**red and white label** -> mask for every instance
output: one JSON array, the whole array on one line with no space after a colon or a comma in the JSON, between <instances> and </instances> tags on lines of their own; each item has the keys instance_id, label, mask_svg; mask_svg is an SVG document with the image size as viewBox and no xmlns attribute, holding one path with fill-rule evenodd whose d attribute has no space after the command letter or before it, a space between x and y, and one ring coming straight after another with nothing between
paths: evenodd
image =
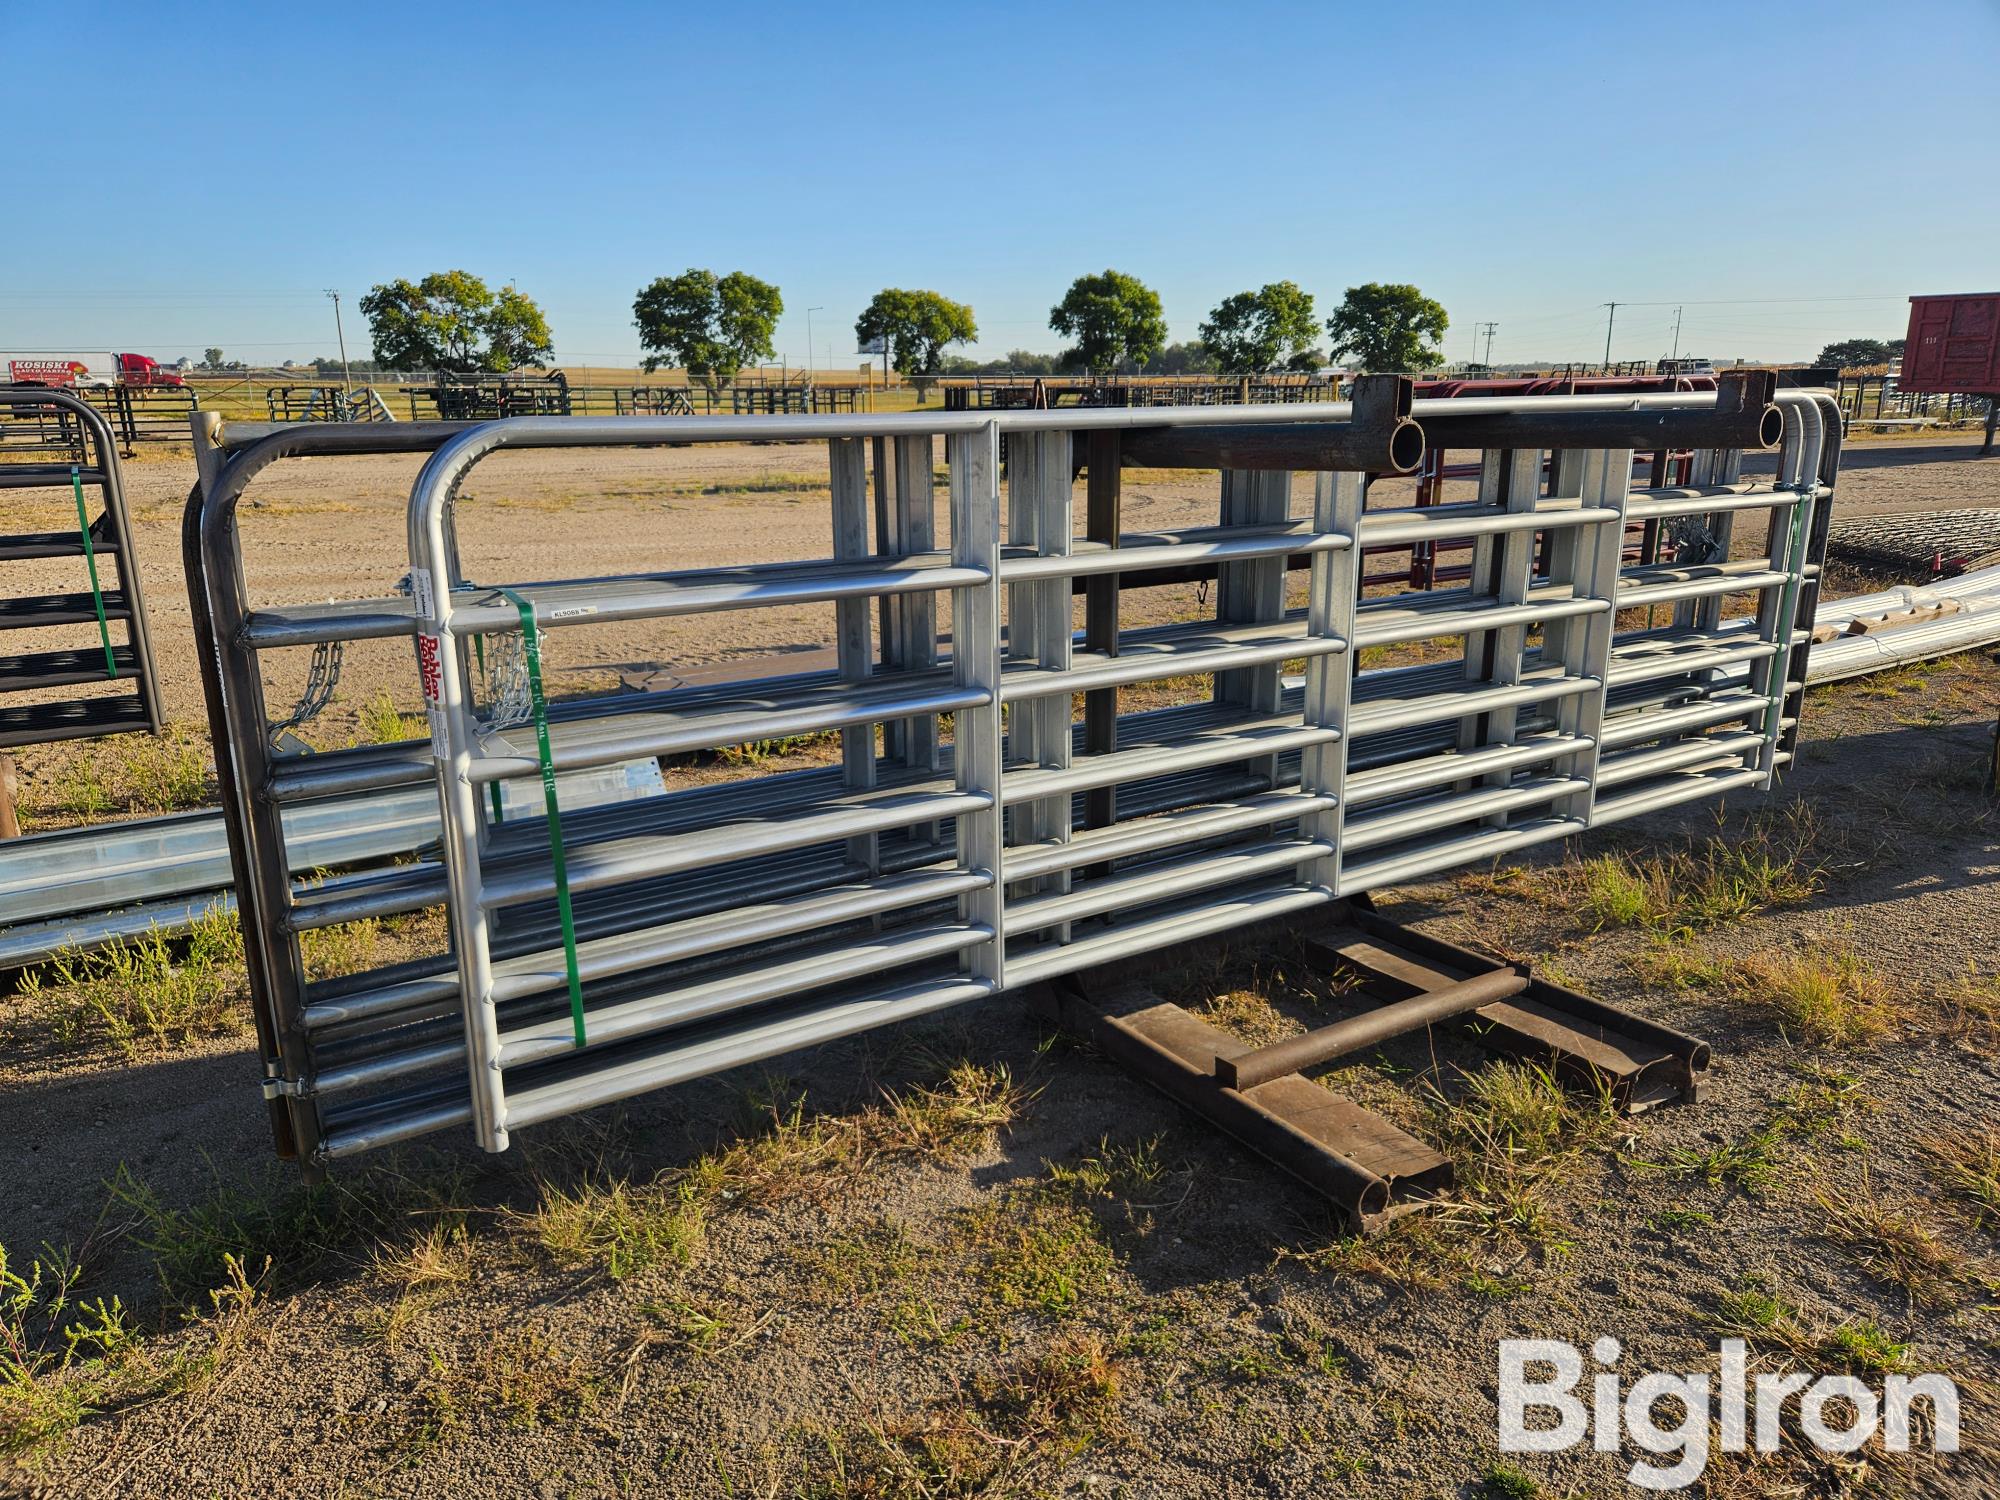
<instances>
[{"instance_id":1,"label":"red and white label","mask_svg":"<svg viewBox=\"0 0 2000 1500\"><path fill-rule=\"evenodd\" d=\"M422 690L427 703L435 705L441 702L441 642L438 636L422 632L417 639L417 644Z\"/></svg>"}]
</instances>

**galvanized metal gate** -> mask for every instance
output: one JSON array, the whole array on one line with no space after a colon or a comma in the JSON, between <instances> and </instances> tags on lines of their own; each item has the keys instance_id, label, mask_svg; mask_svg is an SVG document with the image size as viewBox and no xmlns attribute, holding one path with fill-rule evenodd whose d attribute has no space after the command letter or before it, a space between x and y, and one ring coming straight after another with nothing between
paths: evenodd
<instances>
[{"instance_id":1,"label":"galvanized metal gate","mask_svg":"<svg viewBox=\"0 0 2000 1500\"><path fill-rule=\"evenodd\" d=\"M28 593L19 584L0 585L0 631L56 629L67 645L0 654L0 748L161 728L158 687L150 649L143 595L114 437L105 418L93 405L69 393L43 387L0 387L5 420L41 423L57 433L60 457L0 463L0 492L50 491L56 512L75 514L74 525L0 535L0 565L74 558L73 586L54 593ZM104 683L120 683L127 691L98 692Z\"/></svg>"},{"instance_id":2,"label":"galvanized metal gate","mask_svg":"<svg viewBox=\"0 0 2000 1500\"><path fill-rule=\"evenodd\" d=\"M1806 639L1794 623L1814 588L1838 436L1817 396L1772 392L1766 375L1702 394L1417 402L1400 382L1368 383L1351 405L778 419L518 419L473 427L255 432L190 506L189 573L212 628L211 712L229 746L232 830L281 1147L313 1164L465 1122L490 1150L518 1128L676 1081L1702 798L1766 784L1790 755ZM449 497L481 458L506 448L779 440L827 443L833 556L733 568L493 586L461 577ZM243 598L233 511L247 479L274 454L435 446L411 497L412 598L249 611ZM801 603L834 609L839 661L835 670L549 705L544 754L479 663L503 648L692 613ZM295 760L271 752L256 664L259 652L415 632L433 740ZM443 869L421 863L308 891L288 878L280 806L434 775L445 826ZM604 813L494 820L491 787L628 760L821 732L840 734L840 764L687 789ZM308 984L296 957L300 929L442 903L451 914L453 957ZM1123 463L1221 470L1218 525L1135 533L1119 522L1119 474ZM1362 548L1475 536L1472 582L1460 590L1361 594ZM1478 499L1420 510L1367 508L1368 473L1408 471L1424 442L1481 453ZM1121 628L1120 592L1214 577L1213 619ZM1675 561L1624 566L1627 527L1685 518ZM1632 453L1692 448L1690 484L1634 490ZM1193 676L1206 700L1120 713L1120 690ZM1449 660L1375 666L1375 648L1455 639ZM1742 480L1737 453L1783 439L1776 483ZM1746 512L1768 517L1757 554L1730 560L1730 531ZM948 466L947 535L931 537L937 438ZM1754 631L1720 629L1730 599L1755 609ZM1290 502L1295 473L1314 474L1309 512ZM1286 607L1291 568L1308 574L1304 608Z\"/></svg>"}]
</instances>

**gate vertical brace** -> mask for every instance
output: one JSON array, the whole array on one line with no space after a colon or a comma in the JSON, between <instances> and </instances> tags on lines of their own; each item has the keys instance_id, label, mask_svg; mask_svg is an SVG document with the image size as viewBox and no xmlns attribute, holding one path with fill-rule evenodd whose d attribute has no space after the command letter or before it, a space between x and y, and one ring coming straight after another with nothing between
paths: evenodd
<instances>
[{"instance_id":1,"label":"gate vertical brace","mask_svg":"<svg viewBox=\"0 0 2000 1500\"><path fill-rule=\"evenodd\" d=\"M1765 593L1759 613L1759 636L1775 645L1766 682L1770 700L1762 721L1764 741L1756 766L1765 773L1761 788L1767 790L1775 783L1777 755L1790 686L1799 599L1803 596L1808 553L1812 536L1824 423L1817 403L1807 402L1786 408L1788 414L1797 413L1796 438L1785 450L1794 471L1794 501L1788 511L1773 510L1771 526L1771 568L1788 574L1786 582Z\"/></svg>"},{"instance_id":2,"label":"gate vertical brace","mask_svg":"<svg viewBox=\"0 0 2000 1500\"><path fill-rule=\"evenodd\" d=\"M893 528L897 541L895 550L905 556L927 553L936 549L936 505L932 435L896 436L893 457L895 502ZM898 606L900 660L905 671L926 671L937 663L937 605L935 596L926 592L895 601ZM938 769L939 722L935 714L906 721L903 726L903 756L907 765L924 770Z\"/></svg>"},{"instance_id":3,"label":"gate vertical brace","mask_svg":"<svg viewBox=\"0 0 2000 1500\"><path fill-rule=\"evenodd\" d=\"M1286 568L1282 556L1239 562L1225 562L1218 568L1216 618L1223 624L1281 623L1285 614ZM1220 520L1224 526L1280 525L1289 520L1291 473L1285 470L1225 470L1221 473ZM1281 663L1217 672L1212 696L1215 702L1240 704L1252 716L1277 713L1281 696ZM1278 768L1276 756L1245 763L1246 770L1261 777L1267 788L1276 789Z\"/></svg>"},{"instance_id":4,"label":"gate vertical brace","mask_svg":"<svg viewBox=\"0 0 2000 1500\"><path fill-rule=\"evenodd\" d=\"M419 658L435 675L425 686L440 799L444 850L454 924L453 939L458 971L475 1139L491 1153L508 1147L500 1032L495 1008L489 915L483 901L479 836L485 820L472 770L478 740L460 652L452 631L453 590L449 585L456 550L446 531L449 507L438 507L425 518L423 535L413 537L412 555L423 559L424 567L412 569L412 587L419 631ZM412 530L419 524L413 507Z\"/></svg>"},{"instance_id":5,"label":"gate vertical brace","mask_svg":"<svg viewBox=\"0 0 2000 1500\"><path fill-rule=\"evenodd\" d=\"M1501 605L1525 604L1531 587L1536 535L1531 529L1512 529L1500 536L1494 555L1494 595ZM1512 514L1529 514L1539 509L1543 456L1540 448L1522 448L1506 452L1505 509ZM1496 685L1517 686L1524 676L1527 626L1515 623L1488 633L1491 666L1485 677ZM1519 708L1507 707L1493 711L1487 719L1485 743L1512 744L1517 739ZM1487 825L1498 829L1508 826L1512 814L1503 810L1486 818ZM1502 771L1485 777L1487 785L1505 786L1512 780L1512 771Z\"/></svg>"},{"instance_id":6,"label":"gate vertical brace","mask_svg":"<svg viewBox=\"0 0 2000 1500\"><path fill-rule=\"evenodd\" d=\"M869 553L866 455L860 438L835 438L828 441L834 558L843 562L865 559ZM836 601L837 657L840 680L849 683L863 682L874 672L869 600L858 597ZM853 791L873 788L877 782L876 723L865 723L841 729L843 785ZM852 836L847 842L848 856L872 879L880 870L879 834L869 833Z\"/></svg>"},{"instance_id":7,"label":"gate vertical brace","mask_svg":"<svg viewBox=\"0 0 2000 1500\"><path fill-rule=\"evenodd\" d=\"M1003 734L999 509L997 485L998 427L990 422L976 432L960 435L950 448L951 545L954 565L985 570L985 581L953 591L952 661L956 685L989 693L986 704L959 710L955 716L954 759L958 790L990 797L989 806L957 818L957 849L960 866L989 878L986 887L961 898L964 920L986 927L991 934L983 943L965 950L964 959L972 976L1003 988L1005 965L1004 809L1002 800Z\"/></svg>"},{"instance_id":8,"label":"gate vertical brace","mask_svg":"<svg viewBox=\"0 0 2000 1500\"><path fill-rule=\"evenodd\" d=\"M1301 759L1301 791L1332 797L1334 806L1307 815L1301 822L1302 835L1332 844L1332 853L1307 866L1306 874L1311 883L1338 894L1342 886L1342 832L1346 819L1346 778L1350 752L1349 730L1353 683L1358 664L1353 632L1365 563L1360 535L1368 476L1346 471L1315 475L1314 531L1345 535L1348 544L1339 550L1314 552L1309 575L1308 635L1345 641L1347 649L1337 654L1315 654L1307 661L1304 704L1305 723L1338 730L1335 742L1308 746Z\"/></svg>"},{"instance_id":9,"label":"gate vertical brace","mask_svg":"<svg viewBox=\"0 0 2000 1500\"><path fill-rule=\"evenodd\" d=\"M873 484L873 534L876 553L883 556L901 555L906 551L900 523L894 437L879 434L869 438L869 463ZM885 594L877 600L877 626L879 633L881 663L885 671L908 670L901 649L903 600ZM883 755L893 761L903 761L907 756L906 722L890 721L881 726Z\"/></svg>"},{"instance_id":10,"label":"gate vertical brace","mask_svg":"<svg viewBox=\"0 0 2000 1500\"><path fill-rule=\"evenodd\" d=\"M1091 430L1087 441L1086 538L1107 546L1116 546L1122 529L1120 457L1121 437L1115 430ZM1115 574L1094 575L1086 580L1085 649L1113 657L1119 652L1119 577ZM1118 689L1110 688L1085 693L1085 752L1091 755L1111 754L1117 750ZM1116 787L1106 786L1086 792L1086 828L1107 827L1116 821ZM1107 866L1084 871L1087 879L1109 874Z\"/></svg>"},{"instance_id":11,"label":"gate vertical brace","mask_svg":"<svg viewBox=\"0 0 2000 1500\"><path fill-rule=\"evenodd\" d=\"M1591 785L1576 794L1566 811L1588 824L1593 814L1601 737L1610 680L1610 651L1616 632L1617 591L1622 564L1633 456L1632 450L1597 450L1580 454L1582 505L1612 511L1616 517L1593 524L1588 537L1578 539L1578 588L1587 588L1590 597L1606 601L1607 609L1576 622L1568 635L1563 663L1566 673L1595 679L1592 691L1567 696L1559 707L1558 722L1562 731L1588 741L1588 745L1563 764L1565 771L1585 778Z\"/></svg>"},{"instance_id":12,"label":"gate vertical brace","mask_svg":"<svg viewBox=\"0 0 2000 1500\"><path fill-rule=\"evenodd\" d=\"M1068 557L1072 550L1072 438L1066 431L1015 433L1009 442L1008 479L1009 540L1042 556ZM1046 670L1069 671L1072 665L1072 614L1069 578L1057 577L1008 586L1008 656ZM1071 694L1040 695L1013 708L1012 747L1015 757L1043 770L1068 769L1072 759ZM1071 797L1066 792L1028 802L1015 810L1016 843L1067 844L1072 840ZM1067 892L1072 886L1072 872L1067 869L1024 883L1024 890ZM1058 942L1068 942L1071 928L1066 922L1056 929Z\"/></svg>"}]
</instances>

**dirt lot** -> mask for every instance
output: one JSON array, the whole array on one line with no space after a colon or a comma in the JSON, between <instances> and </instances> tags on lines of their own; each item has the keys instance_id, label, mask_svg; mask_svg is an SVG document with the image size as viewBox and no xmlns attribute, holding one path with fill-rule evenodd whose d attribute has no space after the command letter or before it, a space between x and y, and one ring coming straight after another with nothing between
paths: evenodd
<instances>
[{"instance_id":1,"label":"dirt lot","mask_svg":"<svg viewBox=\"0 0 2000 1500\"><path fill-rule=\"evenodd\" d=\"M1090 1050L1040 1030L1012 997L692 1086L525 1138L500 1159L446 1145L368 1161L310 1193L264 1161L267 1136L239 1006L225 987L215 1026L173 1044L108 1036L88 993L52 982L0 1002L0 1442L17 1488L63 1494L962 1496L972 1494L1547 1496L1620 1494L1635 1452L1504 1458L1494 1450L1495 1341L1504 1337L1619 1338L1624 1372L1715 1369L1718 1338L1748 1338L1756 1370L1946 1371L1966 1393L1962 1455L1811 1457L1794 1435L1767 1459L1716 1455L1698 1491L1716 1495L2000 1494L1994 1381L2000 1377L2000 817L1980 785L2000 691L2000 666L1976 655L1812 694L1802 760L1777 796L1624 827L1544 858L1397 893L1390 915L1514 958L1714 1042L1712 1083L1700 1104L1620 1120L1439 1030L1329 1070L1328 1083L1449 1149L1461 1171L1453 1201L1362 1242L1276 1171L1207 1133ZM760 556L821 540L810 489L744 490L760 476L815 469L810 451L746 449L625 459L672 465L666 480L525 461L474 483L464 538L472 577L557 575L591 555L604 525L675 564L746 560L741 525L756 516ZM409 464L370 461L367 494L298 465L266 484L252 588L274 600L393 585ZM1221 947L1159 982L1216 1024L1260 1040L1340 1015L1342 1004L1278 940ZM194 712L174 554L179 466L133 465L166 675ZM1842 507L1994 503L1994 463L1925 463L1899 443L1897 464L1852 464ZM1209 515L1208 490L1134 482L1134 525ZM743 645L722 632L661 642L673 663L721 660Z\"/></svg>"}]
</instances>

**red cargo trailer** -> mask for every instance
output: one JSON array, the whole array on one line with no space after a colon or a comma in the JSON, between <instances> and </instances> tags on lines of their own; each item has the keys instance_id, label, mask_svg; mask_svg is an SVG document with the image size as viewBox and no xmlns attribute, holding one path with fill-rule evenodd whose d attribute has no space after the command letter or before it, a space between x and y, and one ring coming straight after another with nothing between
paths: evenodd
<instances>
[{"instance_id":1,"label":"red cargo trailer","mask_svg":"<svg viewBox=\"0 0 2000 1500\"><path fill-rule=\"evenodd\" d=\"M1978 395L1988 397L1989 409L1983 454L1993 450L1996 414L2000 414L2000 292L1985 293L1911 296L1911 314L1899 381L1901 390L1923 393Z\"/></svg>"}]
</instances>

